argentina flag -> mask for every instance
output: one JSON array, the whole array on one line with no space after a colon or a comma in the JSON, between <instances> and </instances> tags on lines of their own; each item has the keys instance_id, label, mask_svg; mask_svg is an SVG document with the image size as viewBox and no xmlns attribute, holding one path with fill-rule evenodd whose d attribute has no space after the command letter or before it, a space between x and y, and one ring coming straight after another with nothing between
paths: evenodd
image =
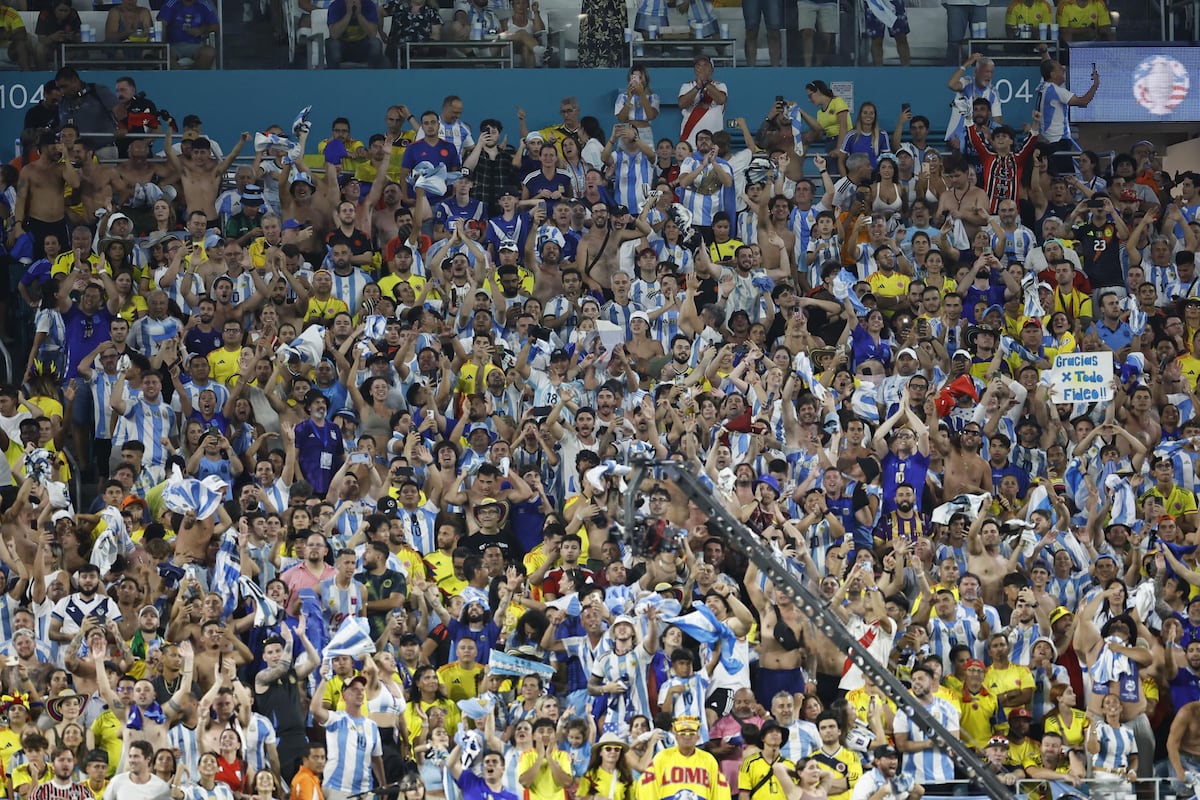
<instances>
[{"instance_id":1,"label":"argentina flag","mask_svg":"<svg viewBox=\"0 0 1200 800\"><path fill-rule=\"evenodd\" d=\"M688 615L664 618L663 623L677 626L686 635L701 643L711 645L718 641L721 642L720 662L730 674L737 674L746 666L735 656L736 637L730 628L716 619L712 611L704 605L699 605Z\"/></svg>"},{"instance_id":2,"label":"argentina flag","mask_svg":"<svg viewBox=\"0 0 1200 800\"><path fill-rule=\"evenodd\" d=\"M358 658L365 654L375 652L375 645L370 635L369 624L365 618L359 617L347 617L324 648L323 654L326 659L331 659L338 656L350 656L354 658Z\"/></svg>"}]
</instances>

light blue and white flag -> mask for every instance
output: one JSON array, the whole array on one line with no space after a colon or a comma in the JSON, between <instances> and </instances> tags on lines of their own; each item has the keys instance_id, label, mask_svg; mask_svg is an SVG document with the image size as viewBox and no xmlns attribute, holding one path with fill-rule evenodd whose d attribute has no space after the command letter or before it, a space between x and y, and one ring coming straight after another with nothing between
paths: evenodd
<instances>
[{"instance_id":1,"label":"light blue and white flag","mask_svg":"<svg viewBox=\"0 0 1200 800\"><path fill-rule=\"evenodd\" d=\"M878 406L878 387L871 383L864 381L860 386L856 388L851 400L852 409L858 419L869 422L876 423L880 422L880 414Z\"/></svg>"},{"instance_id":2,"label":"light blue and white flag","mask_svg":"<svg viewBox=\"0 0 1200 800\"><path fill-rule=\"evenodd\" d=\"M577 592L568 594L551 601L546 602L546 606L550 608L555 608L564 612L568 618L578 618L582 610Z\"/></svg>"},{"instance_id":3,"label":"light blue and white flag","mask_svg":"<svg viewBox=\"0 0 1200 800\"><path fill-rule=\"evenodd\" d=\"M885 28L892 28L897 20L897 16L894 8L888 0L865 0L867 10L882 23Z\"/></svg>"},{"instance_id":4,"label":"light blue and white flag","mask_svg":"<svg viewBox=\"0 0 1200 800\"><path fill-rule=\"evenodd\" d=\"M447 193L448 187L461 176L461 172L448 172L445 165L441 163L435 166L430 162L422 161L413 168L408 178L409 183L415 188L423 189L427 194L443 196Z\"/></svg>"},{"instance_id":5,"label":"light blue and white flag","mask_svg":"<svg viewBox=\"0 0 1200 800\"><path fill-rule=\"evenodd\" d=\"M278 624L280 612L278 605L272 600L266 596L261 587L252 579L248 576L242 576L236 581L243 599L252 599L255 605L254 622L255 627L270 628Z\"/></svg>"},{"instance_id":6,"label":"light blue and white flag","mask_svg":"<svg viewBox=\"0 0 1200 800\"><path fill-rule=\"evenodd\" d=\"M1112 501L1109 524L1122 524L1132 528L1137 519L1137 506L1134 490L1127 479L1118 474L1110 474L1105 478L1104 485L1111 497Z\"/></svg>"},{"instance_id":7,"label":"light blue and white flag","mask_svg":"<svg viewBox=\"0 0 1200 800\"><path fill-rule=\"evenodd\" d=\"M194 511L198 520L207 519L215 515L224 498L227 485L216 476L209 476L202 481L192 478L183 478L177 465L175 466L164 490L162 496L163 503L172 511L182 514Z\"/></svg>"},{"instance_id":8,"label":"light blue and white flag","mask_svg":"<svg viewBox=\"0 0 1200 800\"><path fill-rule=\"evenodd\" d=\"M387 318L379 314L372 314L367 316L364 322L364 337L375 340L383 339L386 331Z\"/></svg>"},{"instance_id":9,"label":"light blue and white flag","mask_svg":"<svg viewBox=\"0 0 1200 800\"><path fill-rule=\"evenodd\" d=\"M838 300L849 300L856 315L862 318L868 314L869 310L861 300L853 289L858 280L852 273L844 268L833 278L832 293Z\"/></svg>"},{"instance_id":10,"label":"light blue and white flag","mask_svg":"<svg viewBox=\"0 0 1200 800\"><path fill-rule=\"evenodd\" d=\"M284 359L290 361L292 357L296 357L305 365L314 366L319 362L324 352L324 337L327 330L321 325L312 325L304 330L301 334L290 342L280 346L279 353Z\"/></svg>"},{"instance_id":11,"label":"light blue and white flag","mask_svg":"<svg viewBox=\"0 0 1200 800\"><path fill-rule=\"evenodd\" d=\"M352 616L345 618L337 631L329 641L323 652L324 658L329 659L339 656L350 656L356 659L367 653L374 653L376 648L370 634L369 624L366 618Z\"/></svg>"},{"instance_id":12,"label":"light blue and white flag","mask_svg":"<svg viewBox=\"0 0 1200 800\"><path fill-rule=\"evenodd\" d=\"M717 641L721 642L720 662L730 674L737 674L746 666L735 656L736 636L728 626L718 621L712 611L704 605L700 605L687 615L664 618L663 623L677 626L686 635L701 643L713 645Z\"/></svg>"},{"instance_id":13,"label":"light blue and white flag","mask_svg":"<svg viewBox=\"0 0 1200 800\"><path fill-rule=\"evenodd\" d=\"M239 549L236 530L229 529L222 536L213 569L212 591L221 595L224 602L222 615L227 616L233 613L237 603L237 587L241 578Z\"/></svg>"},{"instance_id":14,"label":"light blue and white flag","mask_svg":"<svg viewBox=\"0 0 1200 800\"><path fill-rule=\"evenodd\" d=\"M312 109L312 105L308 105L301 110L294 119L292 126L292 133L298 137L301 133L308 132L311 126L311 122L309 120L309 116Z\"/></svg>"},{"instance_id":15,"label":"light blue and white flag","mask_svg":"<svg viewBox=\"0 0 1200 800\"><path fill-rule=\"evenodd\" d=\"M793 367L796 373L800 377L811 392L818 400L823 402L828 393L824 385L816 378L810 356L805 352L798 352L793 361Z\"/></svg>"},{"instance_id":16,"label":"light blue and white flag","mask_svg":"<svg viewBox=\"0 0 1200 800\"><path fill-rule=\"evenodd\" d=\"M554 667L539 661L508 654L502 651L493 649L490 654L488 664L488 671L493 674L517 677L522 677L533 674L539 675L544 679L553 679L555 672Z\"/></svg>"}]
</instances>

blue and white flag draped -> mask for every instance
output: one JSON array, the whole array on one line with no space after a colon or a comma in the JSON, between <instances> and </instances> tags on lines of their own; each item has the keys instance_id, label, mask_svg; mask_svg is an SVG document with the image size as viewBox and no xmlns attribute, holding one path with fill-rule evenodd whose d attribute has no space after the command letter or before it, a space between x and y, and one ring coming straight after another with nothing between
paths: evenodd
<instances>
[{"instance_id":1,"label":"blue and white flag draped","mask_svg":"<svg viewBox=\"0 0 1200 800\"><path fill-rule=\"evenodd\" d=\"M1104 485L1112 499L1109 524L1120 524L1132 527L1137 519L1137 505L1134 491L1128 480L1118 474L1110 474L1105 478Z\"/></svg>"},{"instance_id":2,"label":"blue and white flag draped","mask_svg":"<svg viewBox=\"0 0 1200 800\"><path fill-rule=\"evenodd\" d=\"M374 653L376 649L370 634L369 623L364 617L347 617L327 644L323 652L324 658L329 659L339 656L350 656L354 658L358 658L367 653Z\"/></svg>"},{"instance_id":3,"label":"blue and white flag draped","mask_svg":"<svg viewBox=\"0 0 1200 800\"><path fill-rule=\"evenodd\" d=\"M193 510L199 520L207 519L215 515L224 498L227 484L216 476L206 477L203 481L192 478L183 478L178 467L174 466L162 495L163 503L171 510L182 515Z\"/></svg>"},{"instance_id":4,"label":"blue and white flag draped","mask_svg":"<svg viewBox=\"0 0 1200 800\"><path fill-rule=\"evenodd\" d=\"M682 606L680 601L673 598L665 598L657 593L652 593L636 601L634 612L640 621L644 617L646 609L650 607L655 607L661 617L676 616L682 612Z\"/></svg>"},{"instance_id":5,"label":"blue and white flag draped","mask_svg":"<svg viewBox=\"0 0 1200 800\"><path fill-rule=\"evenodd\" d=\"M222 536L213 569L212 591L221 595L223 599L223 616L229 616L237 606L237 589L241 575L240 556L236 530L228 529Z\"/></svg>"},{"instance_id":6,"label":"blue and white flag draped","mask_svg":"<svg viewBox=\"0 0 1200 800\"><path fill-rule=\"evenodd\" d=\"M1169 457L1174 455L1185 448L1191 443L1191 439L1183 439L1181 440L1160 442L1154 449L1154 456L1164 456Z\"/></svg>"},{"instance_id":7,"label":"blue and white flag draped","mask_svg":"<svg viewBox=\"0 0 1200 800\"><path fill-rule=\"evenodd\" d=\"M1044 485L1039 484L1029 491L1027 499L1024 515L1027 521L1033 511L1042 510L1049 512L1052 518L1056 520L1056 515L1052 507L1047 490Z\"/></svg>"},{"instance_id":8,"label":"blue and white flag draped","mask_svg":"<svg viewBox=\"0 0 1200 800\"><path fill-rule=\"evenodd\" d=\"M849 300L856 315L862 317L868 314L869 310L861 300L853 289L858 280L852 273L844 268L833 278L832 293L837 300Z\"/></svg>"},{"instance_id":9,"label":"blue and white flag draped","mask_svg":"<svg viewBox=\"0 0 1200 800\"><path fill-rule=\"evenodd\" d=\"M949 525L950 519L954 514L960 512L966 514L973 519L979 515L989 496L985 494L964 494L959 495L934 509L931 516L931 521L936 524Z\"/></svg>"},{"instance_id":10,"label":"blue and white flag draped","mask_svg":"<svg viewBox=\"0 0 1200 800\"><path fill-rule=\"evenodd\" d=\"M369 339L378 340L384 338L386 330L387 318L379 314L372 314L367 316L364 322L364 336Z\"/></svg>"},{"instance_id":11,"label":"blue and white flag draped","mask_svg":"<svg viewBox=\"0 0 1200 800\"><path fill-rule=\"evenodd\" d=\"M566 242L562 232L557 227L550 225L543 225L537 229L535 244L535 250L540 253L543 246L546 242L554 242L561 249L565 248Z\"/></svg>"},{"instance_id":12,"label":"blue and white flag draped","mask_svg":"<svg viewBox=\"0 0 1200 800\"><path fill-rule=\"evenodd\" d=\"M322 652L329 638L328 629L324 620L322 602L314 589L302 589L298 593L301 603L301 612L305 614L307 621L306 632L310 641L318 652Z\"/></svg>"},{"instance_id":13,"label":"blue and white flag draped","mask_svg":"<svg viewBox=\"0 0 1200 800\"><path fill-rule=\"evenodd\" d=\"M542 662L507 654L502 651L493 649L489 655L488 670L491 674L518 677L535 674L547 679L553 679L555 672L555 668Z\"/></svg>"},{"instance_id":14,"label":"blue and white flag draped","mask_svg":"<svg viewBox=\"0 0 1200 800\"><path fill-rule=\"evenodd\" d=\"M101 576L107 575L116 561L120 551L120 546L115 532L110 529L101 533L94 542L88 562L99 569Z\"/></svg>"},{"instance_id":15,"label":"blue and white flag draped","mask_svg":"<svg viewBox=\"0 0 1200 800\"><path fill-rule=\"evenodd\" d=\"M324 338L326 330L323 326L313 325L304 330L301 334L290 342L280 346L279 353L285 360L290 361L292 357L298 358L304 365L314 366L319 362L324 352Z\"/></svg>"},{"instance_id":16,"label":"blue and white flag draped","mask_svg":"<svg viewBox=\"0 0 1200 800\"><path fill-rule=\"evenodd\" d=\"M464 718L476 721L486 718L496 707L494 696L490 692L480 696L459 700L457 704Z\"/></svg>"},{"instance_id":17,"label":"blue and white flag draped","mask_svg":"<svg viewBox=\"0 0 1200 800\"><path fill-rule=\"evenodd\" d=\"M38 484L44 484L50 480L52 475L53 456L46 448L36 448L26 453L23 457L25 472L28 477L33 478Z\"/></svg>"},{"instance_id":18,"label":"blue and white flag draped","mask_svg":"<svg viewBox=\"0 0 1200 800\"><path fill-rule=\"evenodd\" d=\"M276 134L268 133L256 133L254 143L256 153L262 153L272 149L289 150L295 145L290 139Z\"/></svg>"},{"instance_id":19,"label":"blue and white flag draped","mask_svg":"<svg viewBox=\"0 0 1200 800\"><path fill-rule=\"evenodd\" d=\"M1109 644L1125 645L1118 637L1108 637L1090 670L1093 685L1104 684L1116 681L1120 681L1124 676L1137 674L1133 670L1129 657L1112 650Z\"/></svg>"},{"instance_id":20,"label":"blue and white flag draped","mask_svg":"<svg viewBox=\"0 0 1200 800\"><path fill-rule=\"evenodd\" d=\"M1010 354L1015 355L1024 361L1034 363L1040 359L1032 353L1015 339L1008 336L1001 336L1001 354L1004 355Z\"/></svg>"},{"instance_id":21,"label":"blue and white flag draped","mask_svg":"<svg viewBox=\"0 0 1200 800\"><path fill-rule=\"evenodd\" d=\"M1021 284L1024 299L1023 306L1024 316L1040 320L1047 314L1040 304L1038 289L1038 279L1036 273L1026 273L1022 279Z\"/></svg>"},{"instance_id":22,"label":"blue and white flag draped","mask_svg":"<svg viewBox=\"0 0 1200 800\"><path fill-rule=\"evenodd\" d=\"M721 642L720 662L730 674L738 674L745 666L736 656L735 649L737 640L735 635L729 627L717 620L712 611L705 606L700 605L687 615L665 618L662 623L674 625L685 634L698 642L711 645L717 641Z\"/></svg>"},{"instance_id":23,"label":"blue and white flag draped","mask_svg":"<svg viewBox=\"0 0 1200 800\"><path fill-rule=\"evenodd\" d=\"M309 116L312 109L311 105L305 107L298 113L293 122L292 127L292 131L294 135L298 136L302 133L308 132L311 126L311 122L309 120Z\"/></svg>"},{"instance_id":24,"label":"blue and white flag draped","mask_svg":"<svg viewBox=\"0 0 1200 800\"><path fill-rule=\"evenodd\" d=\"M881 420L878 405L878 387L871 383L864 381L855 390L851 400L852 409L858 419L869 422L877 423Z\"/></svg>"},{"instance_id":25,"label":"blue and white flag draped","mask_svg":"<svg viewBox=\"0 0 1200 800\"><path fill-rule=\"evenodd\" d=\"M866 0L866 5L869 12L881 22L884 28L890 28L895 25L897 18L895 10L892 4L889 0Z\"/></svg>"},{"instance_id":26,"label":"blue and white flag draped","mask_svg":"<svg viewBox=\"0 0 1200 800\"><path fill-rule=\"evenodd\" d=\"M551 601L546 602L546 606L550 608L555 608L564 612L568 618L574 618L579 616L581 612L581 605L579 599L578 592L568 594Z\"/></svg>"},{"instance_id":27,"label":"blue and white flag draped","mask_svg":"<svg viewBox=\"0 0 1200 800\"><path fill-rule=\"evenodd\" d=\"M415 188L424 189L426 193L441 196L446 194L449 186L462 176L460 172L447 172L445 164L440 163L435 167L431 162L421 161L413 168L408 178L408 182Z\"/></svg>"},{"instance_id":28,"label":"blue and white flag draped","mask_svg":"<svg viewBox=\"0 0 1200 800\"><path fill-rule=\"evenodd\" d=\"M148 321L146 327L146 331L152 342L160 344L168 340L176 338L179 331L178 323L174 319L168 318L160 322L152 320Z\"/></svg>"},{"instance_id":29,"label":"blue and white flag draped","mask_svg":"<svg viewBox=\"0 0 1200 800\"><path fill-rule=\"evenodd\" d=\"M260 586L249 576L242 576L237 580L237 585L243 599L253 599L255 606L254 623L256 627L268 628L273 627L279 622L279 607L274 601L267 597Z\"/></svg>"},{"instance_id":30,"label":"blue and white flag draped","mask_svg":"<svg viewBox=\"0 0 1200 800\"><path fill-rule=\"evenodd\" d=\"M808 354L800 351L793 359L793 368L798 376L802 379L807 387L818 400L823 402L828 393L826 389L815 376L813 366Z\"/></svg>"}]
</instances>

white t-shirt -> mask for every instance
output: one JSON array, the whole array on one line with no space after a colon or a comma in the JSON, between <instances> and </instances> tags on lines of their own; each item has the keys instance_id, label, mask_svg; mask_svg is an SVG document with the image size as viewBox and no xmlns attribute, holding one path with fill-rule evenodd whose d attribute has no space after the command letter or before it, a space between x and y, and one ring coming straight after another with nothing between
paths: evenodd
<instances>
[{"instance_id":1,"label":"white t-shirt","mask_svg":"<svg viewBox=\"0 0 1200 800\"><path fill-rule=\"evenodd\" d=\"M124 771L114 776L104 793L109 797L121 800L168 800L170 796L170 785L155 775L149 775L149 780L145 783L135 783L130 777L130 773Z\"/></svg>"},{"instance_id":2,"label":"white t-shirt","mask_svg":"<svg viewBox=\"0 0 1200 800\"><path fill-rule=\"evenodd\" d=\"M686 138L694 148L696 143L695 136L698 131L705 130L715 133L724 128L724 104L718 105L714 103L700 118L696 125L692 126ZM697 84L695 80L682 83L677 96L682 96L696 88ZM693 112L691 107L686 108L681 106L682 117L681 124L681 134ZM717 81L712 81L712 85L727 96L727 88L724 83Z\"/></svg>"}]
</instances>

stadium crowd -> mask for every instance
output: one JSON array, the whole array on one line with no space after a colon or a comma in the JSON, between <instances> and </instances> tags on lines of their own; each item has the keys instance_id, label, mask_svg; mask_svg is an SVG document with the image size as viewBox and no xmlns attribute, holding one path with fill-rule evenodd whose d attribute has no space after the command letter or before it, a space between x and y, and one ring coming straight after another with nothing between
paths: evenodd
<instances>
[{"instance_id":1,"label":"stadium crowd","mask_svg":"<svg viewBox=\"0 0 1200 800\"><path fill-rule=\"evenodd\" d=\"M1063 88L1063 66L1047 58L1033 120L1012 121L995 95L993 63L973 56L948 81L955 109L936 145L929 117L866 102L853 112L820 80L746 119L704 57L667 114L646 70L635 66L613 109L562 101L561 119L510 131L449 95L438 111L392 105L364 143L341 117L315 147L307 113L221 148L192 116L154 145L112 125L149 112L130 78L111 91L64 67L27 119L32 156L4 170L9 237L29 355L20 384L0 388L3 701L0 765L9 798L347 798L386 784L405 798L643 798L896 800L969 791L935 738L865 675L668 479L628 485L632 458L677 459L821 598L923 705L1022 795L1049 796L1045 785L1110 789L1170 773L1180 788L1200 763L1200 568L1196 565L1200 293L1195 269L1197 174L1165 175L1146 141L1106 164L1071 141L1067 110L1092 100ZM1056 358L1074 353L1112 358L1089 399L1064 402ZM645 519L635 531L621 527L630 495Z\"/></svg>"}]
</instances>

